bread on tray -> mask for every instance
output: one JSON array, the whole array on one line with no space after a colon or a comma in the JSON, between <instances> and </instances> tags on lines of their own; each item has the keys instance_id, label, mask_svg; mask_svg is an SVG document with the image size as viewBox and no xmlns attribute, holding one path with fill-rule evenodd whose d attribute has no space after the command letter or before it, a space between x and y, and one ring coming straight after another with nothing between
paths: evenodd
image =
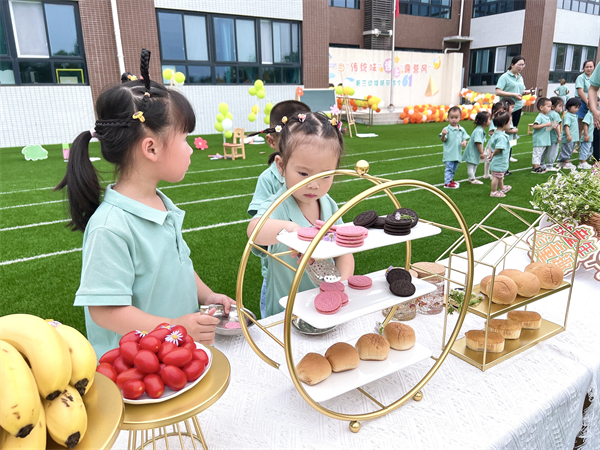
<instances>
[{"instance_id":1,"label":"bread on tray","mask_svg":"<svg viewBox=\"0 0 600 450\"><path fill-rule=\"evenodd\" d=\"M361 360L372 361L381 361L387 359L390 348L389 342L381 335L374 333L370 333L364 335L359 338L355 345Z\"/></svg>"},{"instance_id":2,"label":"bread on tray","mask_svg":"<svg viewBox=\"0 0 600 450\"><path fill-rule=\"evenodd\" d=\"M485 331L481 330L470 330L465 333L466 339L466 344L468 348L474 351L483 351L485 343ZM500 333L489 331L488 332L487 352L494 353L501 353L504 349L504 337Z\"/></svg>"},{"instance_id":3,"label":"bread on tray","mask_svg":"<svg viewBox=\"0 0 600 450\"><path fill-rule=\"evenodd\" d=\"M388 342L391 348L395 350L407 350L413 347L416 342L415 331L408 325L397 322L391 322L384 328L383 335Z\"/></svg>"},{"instance_id":4,"label":"bread on tray","mask_svg":"<svg viewBox=\"0 0 600 450\"><path fill-rule=\"evenodd\" d=\"M344 342L339 342L328 348L325 354L325 357L329 362L334 373L350 370L356 368L359 364L360 360L358 352L354 346Z\"/></svg>"},{"instance_id":5,"label":"bread on tray","mask_svg":"<svg viewBox=\"0 0 600 450\"><path fill-rule=\"evenodd\" d=\"M499 319L489 319L489 330L500 334L506 339L518 339L520 336L522 327L520 323L516 321L511 320Z\"/></svg>"},{"instance_id":6,"label":"bread on tray","mask_svg":"<svg viewBox=\"0 0 600 450\"><path fill-rule=\"evenodd\" d=\"M299 380L311 386L316 385L330 376L332 372L331 366L328 360L323 356L317 353L307 353L296 366L296 370Z\"/></svg>"},{"instance_id":7,"label":"bread on tray","mask_svg":"<svg viewBox=\"0 0 600 450\"><path fill-rule=\"evenodd\" d=\"M510 311L507 315L507 319L518 322L525 329L539 329L541 326L541 321L542 319L540 314L536 312L532 311Z\"/></svg>"}]
</instances>

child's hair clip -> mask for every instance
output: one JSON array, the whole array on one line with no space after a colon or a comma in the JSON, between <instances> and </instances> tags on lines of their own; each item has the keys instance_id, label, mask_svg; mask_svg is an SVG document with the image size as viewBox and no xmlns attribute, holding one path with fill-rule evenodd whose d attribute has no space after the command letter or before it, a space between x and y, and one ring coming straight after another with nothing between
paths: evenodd
<instances>
[{"instance_id":1,"label":"child's hair clip","mask_svg":"<svg viewBox=\"0 0 600 450\"><path fill-rule=\"evenodd\" d=\"M144 96L150 97L150 95L151 97L150 92L146 92L145 91Z\"/></svg>"},{"instance_id":2,"label":"child's hair clip","mask_svg":"<svg viewBox=\"0 0 600 450\"><path fill-rule=\"evenodd\" d=\"M282 127L281 125L277 125L275 128L275 132L280 133L282 131Z\"/></svg>"},{"instance_id":3,"label":"child's hair clip","mask_svg":"<svg viewBox=\"0 0 600 450\"><path fill-rule=\"evenodd\" d=\"M338 122L336 118L332 118L330 122L331 122L331 125L336 126L337 126Z\"/></svg>"},{"instance_id":4,"label":"child's hair clip","mask_svg":"<svg viewBox=\"0 0 600 450\"><path fill-rule=\"evenodd\" d=\"M298 120L301 124L302 123L304 122L306 118L306 114L298 114Z\"/></svg>"},{"instance_id":5,"label":"child's hair clip","mask_svg":"<svg viewBox=\"0 0 600 450\"><path fill-rule=\"evenodd\" d=\"M137 112L133 114L132 118L135 119L139 119L141 123L145 122L145 118L142 111L137 111Z\"/></svg>"},{"instance_id":6,"label":"child's hair clip","mask_svg":"<svg viewBox=\"0 0 600 450\"><path fill-rule=\"evenodd\" d=\"M127 77L129 81L136 81L137 79L137 77L136 76L132 74L128 74Z\"/></svg>"},{"instance_id":7,"label":"child's hair clip","mask_svg":"<svg viewBox=\"0 0 600 450\"><path fill-rule=\"evenodd\" d=\"M282 123L285 124L286 124L288 120L287 116L283 116L281 120Z\"/></svg>"}]
</instances>

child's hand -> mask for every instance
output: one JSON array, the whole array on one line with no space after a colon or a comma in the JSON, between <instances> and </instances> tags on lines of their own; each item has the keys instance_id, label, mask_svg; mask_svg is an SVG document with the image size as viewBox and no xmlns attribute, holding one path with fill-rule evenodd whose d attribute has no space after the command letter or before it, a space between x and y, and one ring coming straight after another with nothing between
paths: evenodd
<instances>
[{"instance_id":1,"label":"child's hand","mask_svg":"<svg viewBox=\"0 0 600 450\"><path fill-rule=\"evenodd\" d=\"M572 141L572 137L570 136L571 135L567 136L567 142L571 142Z\"/></svg>"},{"instance_id":2,"label":"child's hand","mask_svg":"<svg viewBox=\"0 0 600 450\"><path fill-rule=\"evenodd\" d=\"M219 318L213 317L215 310L213 309L207 314L199 312L185 315L173 320L172 324L176 324L183 325L186 329L188 333L195 341L205 345L211 345L214 343L215 331L216 326L219 322Z\"/></svg>"},{"instance_id":3,"label":"child's hand","mask_svg":"<svg viewBox=\"0 0 600 450\"><path fill-rule=\"evenodd\" d=\"M464 149L466 147L467 143L466 139L465 141L464 139L461 143L461 145Z\"/></svg>"},{"instance_id":4,"label":"child's hand","mask_svg":"<svg viewBox=\"0 0 600 450\"><path fill-rule=\"evenodd\" d=\"M493 158L493 154L490 154L488 157L488 161L490 161L491 162Z\"/></svg>"},{"instance_id":5,"label":"child's hand","mask_svg":"<svg viewBox=\"0 0 600 450\"><path fill-rule=\"evenodd\" d=\"M561 135L558 135L557 138L557 142L560 143L562 142L562 138Z\"/></svg>"},{"instance_id":6,"label":"child's hand","mask_svg":"<svg viewBox=\"0 0 600 450\"><path fill-rule=\"evenodd\" d=\"M584 142L587 142L585 143L589 142L590 139L589 134L585 136L584 137Z\"/></svg>"},{"instance_id":7,"label":"child's hand","mask_svg":"<svg viewBox=\"0 0 600 450\"><path fill-rule=\"evenodd\" d=\"M304 255L302 253L293 251L294 252L290 254L290 257L294 259L297 258L298 258L297 264L299 265L301 262ZM312 258L311 258L308 263L309 265L313 264L315 260Z\"/></svg>"},{"instance_id":8,"label":"child's hand","mask_svg":"<svg viewBox=\"0 0 600 450\"><path fill-rule=\"evenodd\" d=\"M236 302L225 294L213 293L207 296L205 304L223 304L224 308L226 314L229 314L231 306L236 304Z\"/></svg>"},{"instance_id":9,"label":"child's hand","mask_svg":"<svg viewBox=\"0 0 600 450\"><path fill-rule=\"evenodd\" d=\"M448 129L446 128L444 128L441 133L443 138L445 136L448 134Z\"/></svg>"}]
</instances>

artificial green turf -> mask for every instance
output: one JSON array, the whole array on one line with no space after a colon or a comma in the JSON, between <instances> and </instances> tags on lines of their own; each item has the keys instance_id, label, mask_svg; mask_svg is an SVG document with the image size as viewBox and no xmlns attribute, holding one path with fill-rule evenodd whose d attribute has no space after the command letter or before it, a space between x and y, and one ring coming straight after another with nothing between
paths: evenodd
<instances>
[{"instance_id":1,"label":"artificial green turf","mask_svg":"<svg viewBox=\"0 0 600 450\"><path fill-rule=\"evenodd\" d=\"M246 223L214 227L219 224L249 219L246 211L258 176L266 167L266 161L271 149L265 145L246 146L246 160L209 160L206 155L221 152L222 135L204 135L210 149L194 152L190 169L184 180L176 185L160 183L164 193L186 211L184 230L202 227L212 227L184 233L197 273L214 290L235 297L237 275L242 253L247 242ZM6 228L67 219L68 206L63 193L50 189L60 181L66 168L60 145L48 145L49 159L41 161L25 161L19 147L0 150L0 262L81 248L82 234L65 229L66 222L10 230ZM73 252L0 266L0 315L22 312L62 321L84 331L83 308L72 307L80 276L81 251ZM341 168L351 169L358 159L370 161L370 174L392 179L412 179L434 184L443 183L442 148L438 135L445 124L431 123L415 125L358 126L358 133L370 132L378 134L377 138L345 138L345 154ZM458 205L469 226L478 222L500 202L529 208L530 187L546 180L548 175L531 174L529 170L531 159L532 139L526 135L527 125L535 117L533 113L525 113L520 122L521 139L513 151L519 161L510 165L515 174L504 181L514 187L505 199L489 198L489 180L479 186L462 183L460 189L443 191ZM398 194L399 203L415 210L425 219L453 226L459 225L441 199L423 190ZM404 244L356 254L356 273L368 273L395 264L403 264ZM433 261L459 236L445 229L440 235L412 242L413 260ZM259 314L258 302L262 280L258 258L250 256L244 280L244 305ZM330 194L337 202L345 202L372 185L364 180L339 177L331 188ZM343 219L350 222L357 213L374 208L382 215L394 208L388 198L371 198L354 207ZM525 226L509 214L494 215L495 226L521 232ZM109 181L112 176L112 166L103 160L93 163ZM466 164L461 164L456 175L457 180L467 179ZM474 235L474 245L480 245L492 239L482 234ZM90 144L90 156L101 156L98 142ZM462 123L469 133L473 128L473 123ZM482 164L476 175L482 175ZM192 147L194 136L188 139ZM395 192L408 189L398 187Z\"/></svg>"}]
</instances>

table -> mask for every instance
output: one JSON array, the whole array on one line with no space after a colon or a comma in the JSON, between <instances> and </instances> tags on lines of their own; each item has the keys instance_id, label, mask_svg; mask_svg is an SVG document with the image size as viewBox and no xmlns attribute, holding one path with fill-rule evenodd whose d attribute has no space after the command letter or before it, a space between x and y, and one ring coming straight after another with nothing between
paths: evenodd
<instances>
[{"instance_id":1,"label":"table","mask_svg":"<svg viewBox=\"0 0 600 450\"><path fill-rule=\"evenodd\" d=\"M212 449L365 448L393 448L438 450L467 449L572 449L583 422L588 425L587 438L583 449L600 449L600 284L593 279L592 273L580 269L576 275L566 331L484 372L451 355L447 359L423 390L423 401L410 401L397 410L377 420L363 422L360 433L351 433L346 422L341 422L319 414L305 402L283 374L264 363L251 349L242 336L225 337L219 336L215 346L226 354L232 364L232 379L230 387L219 402L199 417ZM293 332L295 361L299 360L306 352L373 331L377 321L383 320L382 313L374 313L341 325L326 335L309 337ZM391 402L412 387L434 363L431 359L364 386L366 391L380 400ZM443 315L421 316L407 323L415 329L418 342L431 348L436 355L440 353ZM354 391L323 403L327 408L350 413L370 410L371 406L363 395ZM566 291L539 302L531 308L550 320L559 321L563 319ZM280 363L286 360L282 348L261 332L252 330L258 345L271 357ZM466 331L484 325L481 318L468 313L459 337ZM529 262L524 254L514 261L515 267L522 268ZM588 391L592 402L582 419L582 407ZM126 434L122 433L114 448L126 448ZM282 313L260 321L267 324L282 319ZM269 329L281 337L283 326ZM474 280L479 281L481 274L476 268ZM475 249L476 255L485 247Z\"/></svg>"}]
</instances>

